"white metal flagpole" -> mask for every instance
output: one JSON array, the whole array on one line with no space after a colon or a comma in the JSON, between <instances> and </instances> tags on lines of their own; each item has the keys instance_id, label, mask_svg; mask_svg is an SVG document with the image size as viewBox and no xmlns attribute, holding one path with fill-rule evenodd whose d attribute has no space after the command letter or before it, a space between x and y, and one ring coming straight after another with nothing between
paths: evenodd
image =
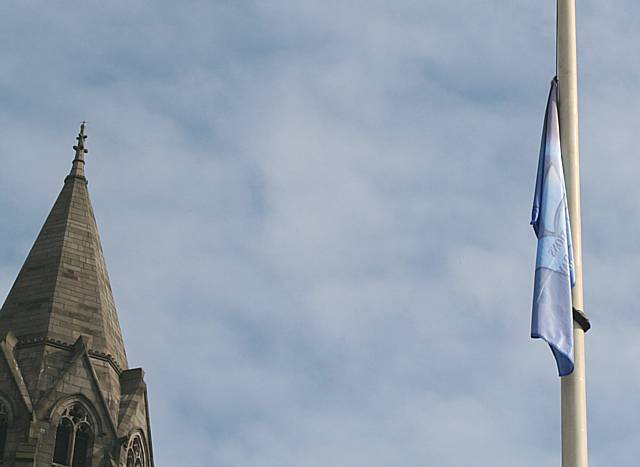
<instances>
[{"instance_id":1,"label":"white metal flagpole","mask_svg":"<svg viewBox=\"0 0 640 467\"><path fill-rule=\"evenodd\" d=\"M588 467L586 393L584 335L591 325L584 314L583 298L582 253L580 197L578 106L576 39L576 0L557 0L557 61L560 137L573 245L575 276L575 285L572 290L572 301L574 317L574 371L569 375L561 378L562 458L562 467Z\"/></svg>"}]
</instances>

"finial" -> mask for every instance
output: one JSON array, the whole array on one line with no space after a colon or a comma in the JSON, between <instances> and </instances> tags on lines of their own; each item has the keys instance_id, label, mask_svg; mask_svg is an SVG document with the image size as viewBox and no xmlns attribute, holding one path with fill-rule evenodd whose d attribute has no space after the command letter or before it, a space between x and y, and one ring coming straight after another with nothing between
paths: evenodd
<instances>
[{"instance_id":1,"label":"finial","mask_svg":"<svg viewBox=\"0 0 640 467\"><path fill-rule=\"evenodd\" d=\"M86 121L82 121L80 128L80 132L77 138L78 144L73 146L73 149L76 151L75 160L79 160L84 161L84 154L88 153L88 150L84 148L84 142L87 138L87 135L84 134L84 132Z\"/></svg>"},{"instance_id":2,"label":"finial","mask_svg":"<svg viewBox=\"0 0 640 467\"><path fill-rule=\"evenodd\" d=\"M72 176L80 177L84 178L84 163L85 165L84 155L88 153L88 150L84 146L87 135L84 134L85 129L86 121L82 121L80 128L80 132L76 139L78 143L72 147L75 151L75 157L73 161L72 168L70 174Z\"/></svg>"}]
</instances>

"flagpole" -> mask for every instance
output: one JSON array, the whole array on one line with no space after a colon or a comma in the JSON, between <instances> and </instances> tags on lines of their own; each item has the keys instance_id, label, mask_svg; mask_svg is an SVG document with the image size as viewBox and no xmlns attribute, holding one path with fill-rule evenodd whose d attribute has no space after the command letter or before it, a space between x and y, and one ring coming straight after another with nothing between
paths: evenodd
<instances>
[{"instance_id":1,"label":"flagpole","mask_svg":"<svg viewBox=\"0 0 640 467\"><path fill-rule=\"evenodd\" d=\"M586 393L584 336L590 325L583 311L582 245L581 230L578 116L577 69L576 44L576 0L557 0L557 66L559 101L559 119L561 148L573 245L575 274L575 285L572 290L572 303L574 310L574 371L569 375L561 378L562 459L562 467L588 467Z\"/></svg>"}]
</instances>

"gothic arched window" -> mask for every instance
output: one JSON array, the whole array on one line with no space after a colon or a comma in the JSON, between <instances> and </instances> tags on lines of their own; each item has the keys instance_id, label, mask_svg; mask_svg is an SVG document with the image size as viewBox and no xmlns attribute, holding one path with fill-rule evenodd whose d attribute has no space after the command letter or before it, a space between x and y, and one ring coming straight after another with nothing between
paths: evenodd
<instances>
[{"instance_id":1,"label":"gothic arched window","mask_svg":"<svg viewBox=\"0 0 640 467\"><path fill-rule=\"evenodd\" d=\"M4 454L9 423L9 416L7 408L5 404L0 400L0 463L4 458Z\"/></svg>"},{"instance_id":2,"label":"gothic arched window","mask_svg":"<svg viewBox=\"0 0 640 467\"><path fill-rule=\"evenodd\" d=\"M127 451L126 467L147 467L145 454L143 445L142 440L139 434L135 434L130 441Z\"/></svg>"},{"instance_id":3,"label":"gothic arched window","mask_svg":"<svg viewBox=\"0 0 640 467\"><path fill-rule=\"evenodd\" d=\"M83 405L76 403L67 407L62 414L56 432L56 436L53 460L54 466L77 467L86 467L90 466L91 444L93 437L93 427L89 416Z\"/></svg>"}]
</instances>

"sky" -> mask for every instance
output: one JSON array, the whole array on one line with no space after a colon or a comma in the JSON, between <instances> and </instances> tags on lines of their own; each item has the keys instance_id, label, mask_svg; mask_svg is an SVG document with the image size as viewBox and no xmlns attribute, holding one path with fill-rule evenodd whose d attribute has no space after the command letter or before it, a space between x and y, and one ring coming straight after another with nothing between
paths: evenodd
<instances>
[{"instance_id":1,"label":"sky","mask_svg":"<svg viewBox=\"0 0 640 467\"><path fill-rule=\"evenodd\" d=\"M560 465L559 381L549 347L529 338L535 240L529 221L544 107L555 64L555 3L550 1L298 0L48 2L7 0L0 3L0 298L5 297L69 171L79 122L87 120L87 175L131 366L146 369L156 466L275 467L406 467L480 465L499 467ZM640 347L636 273L640 266L640 167L635 140L638 124L640 66L635 46L640 40L640 2L583 0L577 3L585 307L593 326L586 340L590 465L634 467L640 454Z\"/></svg>"}]
</instances>

